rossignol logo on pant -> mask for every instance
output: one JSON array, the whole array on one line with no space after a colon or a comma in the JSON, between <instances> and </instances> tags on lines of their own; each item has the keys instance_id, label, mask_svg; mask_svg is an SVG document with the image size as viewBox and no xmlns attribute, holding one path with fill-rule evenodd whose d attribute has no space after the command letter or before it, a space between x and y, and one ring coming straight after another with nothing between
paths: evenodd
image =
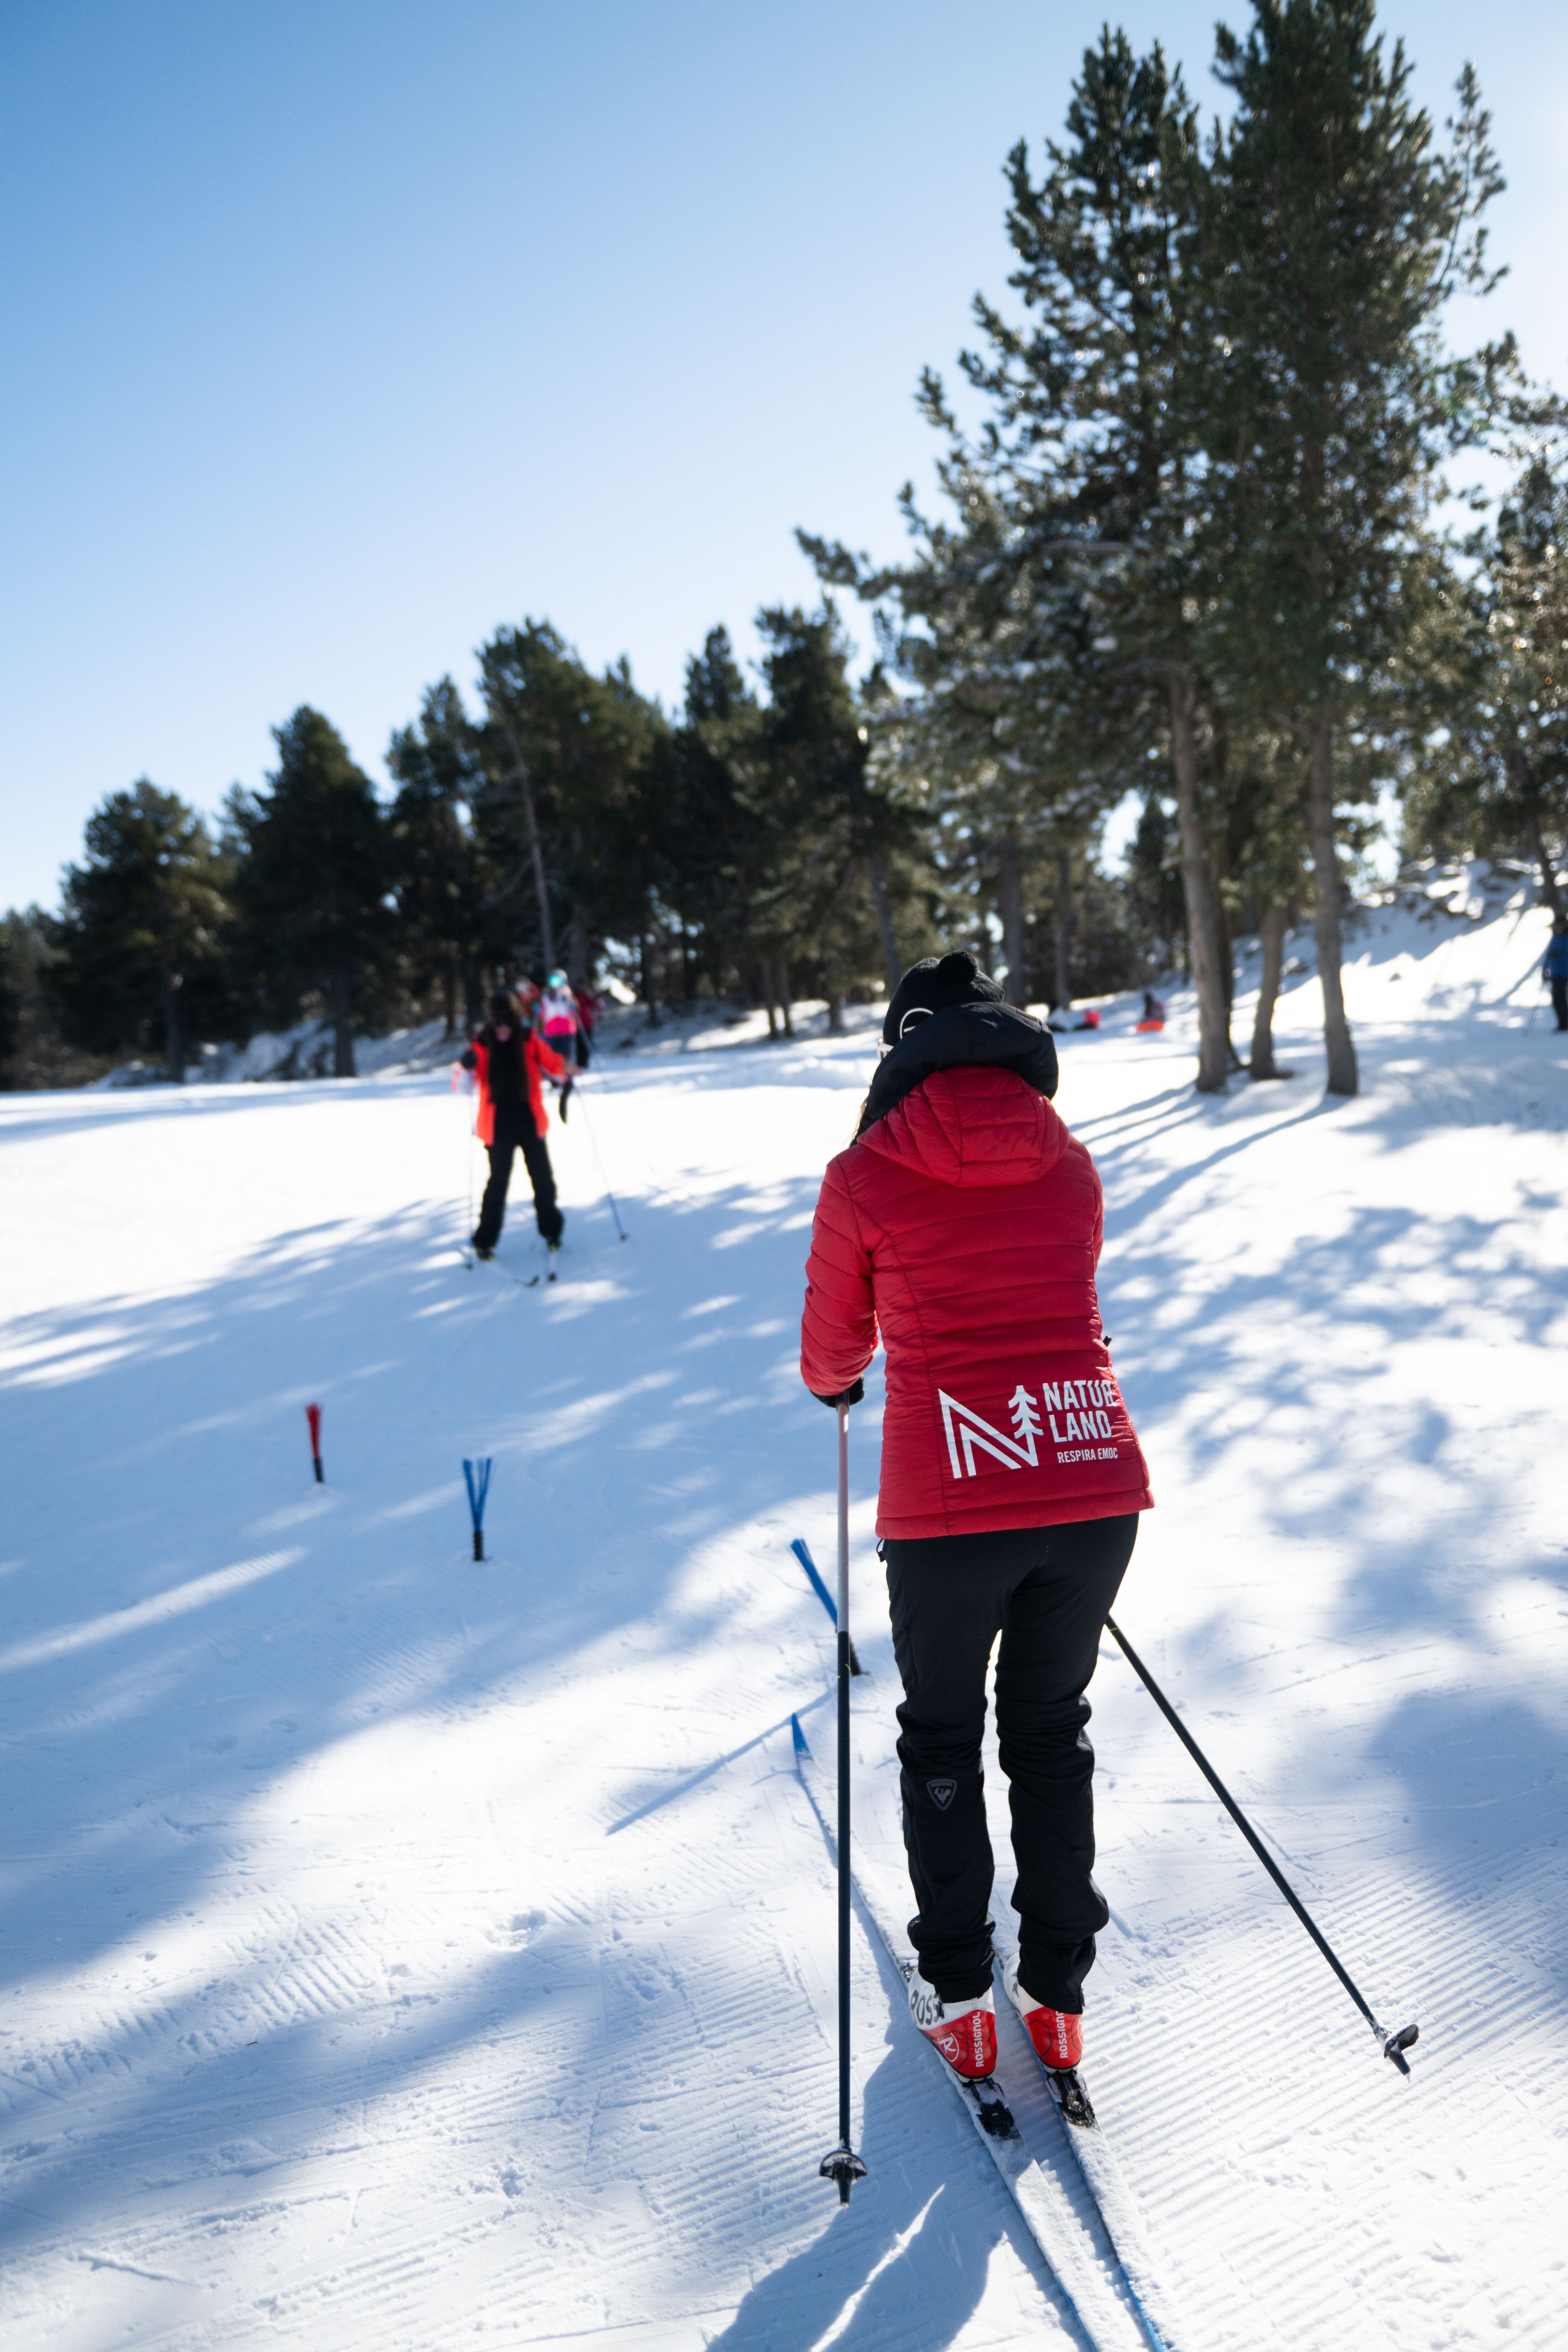
<instances>
[{"instance_id":1,"label":"rossignol logo on pant","mask_svg":"<svg viewBox=\"0 0 1568 2352\"><path fill-rule=\"evenodd\" d=\"M949 1778L928 1780L926 1786L929 1796L940 1811L945 1811L951 1805L956 1794L957 1784L955 1780Z\"/></svg>"},{"instance_id":2,"label":"rossignol logo on pant","mask_svg":"<svg viewBox=\"0 0 1568 2352\"><path fill-rule=\"evenodd\" d=\"M1008 1402L1013 1434L1005 1433L941 1388L938 1391L952 1475L957 1479L977 1475L976 1449L1009 1470L1039 1466L1039 1443L1048 1433L1058 1465L1119 1458L1109 1408L1117 1401L1113 1384L1106 1379L1043 1383L1039 1401L1020 1382Z\"/></svg>"}]
</instances>

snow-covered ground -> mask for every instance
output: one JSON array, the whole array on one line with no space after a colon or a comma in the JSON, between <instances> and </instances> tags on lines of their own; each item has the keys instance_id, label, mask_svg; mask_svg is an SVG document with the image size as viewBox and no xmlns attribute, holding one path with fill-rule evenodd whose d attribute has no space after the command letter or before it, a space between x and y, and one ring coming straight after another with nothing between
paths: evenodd
<instances>
[{"instance_id":1,"label":"snow-covered ground","mask_svg":"<svg viewBox=\"0 0 1568 2352\"><path fill-rule=\"evenodd\" d=\"M429 1071L329 1083L0 1097L0 1203L7 1236L0 1732L5 1771L0 2012L0 2329L16 2347L617 2346L865 2352L1082 2342L984 2154L903 2018L886 1959L856 1930L856 2135L871 2173L843 2212L816 2170L835 2133L831 1864L791 1762L790 1710L826 1729L829 1628L786 1547L795 1533L832 1553L832 1426L794 1370L801 1265L821 1164L848 1134L872 1059L865 1017L848 1036L759 1047L714 1024L604 1056L584 1105L631 1238L617 1242L584 1119L552 1136L571 1223L563 1282L529 1290L537 1246L514 1218L498 1267L464 1268L468 1105ZM1065 1040L1059 1108L1097 1155L1109 1195L1101 1299L1157 1490L1118 1614L1278 1851L1382 2016L1422 2023L1411 2082L1399 2082L1110 1646L1095 1685L1102 1880L1116 1917L1090 1986L1089 2081L1190 2311L1195 2352L1562 2345L1568 2023L1563 1932L1568 1549L1562 1513L1568 1064L1535 979L1545 919L1475 889L1472 916L1375 910L1351 946L1363 1096L1324 1102L1310 971L1289 982L1278 1028L1293 1082L1193 1097L1190 1008L1148 1040L1118 1001L1100 1037ZM854 1425L858 1785L867 1867L897 1874L892 1665L871 1536L876 1383ZM473 1563L460 1465L493 1455L487 1563ZM311 1483L303 1405L323 1402L326 1486Z\"/></svg>"}]
</instances>

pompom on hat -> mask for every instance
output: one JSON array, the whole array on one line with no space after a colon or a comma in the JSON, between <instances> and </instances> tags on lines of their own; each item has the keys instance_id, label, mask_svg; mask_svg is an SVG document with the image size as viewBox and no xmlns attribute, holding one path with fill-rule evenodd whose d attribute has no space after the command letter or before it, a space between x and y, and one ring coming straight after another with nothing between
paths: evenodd
<instances>
[{"instance_id":1,"label":"pompom on hat","mask_svg":"<svg viewBox=\"0 0 1568 2352\"><path fill-rule=\"evenodd\" d=\"M997 982L981 971L972 952L957 950L940 958L925 958L907 970L892 996L884 1024L883 1041L889 1046L895 1045L928 1015L954 1006L1001 1002L1005 992Z\"/></svg>"}]
</instances>

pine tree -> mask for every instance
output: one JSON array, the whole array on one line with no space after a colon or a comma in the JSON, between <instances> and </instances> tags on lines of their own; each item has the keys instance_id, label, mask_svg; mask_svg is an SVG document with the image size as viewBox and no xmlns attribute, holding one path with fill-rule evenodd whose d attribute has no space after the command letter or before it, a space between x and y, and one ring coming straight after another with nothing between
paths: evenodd
<instances>
[{"instance_id":1,"label":"pine tree","mask_svg":"<svg viewBox=\"0 0 1568 2352\"><path fill-rule=\"evenodd\" d=\"M1568 849L1568 469L1543 449L1529 459L1500 509L1493 529L1473 545L1481 565L1470 588L1471 661L1445 750L1450 782L1438 802L1468 846L1496 853L1523 850L1537 869L1542 899L1554 916L1568 912L1568 898L1556 868Z\"/></svg>"},{"instance_id":2,"label":"pine tree","mask_svg":"<svg viewBox=\"0 0 1568 2352\"><path fill-rule=\"evenodd\" d=\"M226 919L222 871L203 819L181 800L142 779L129 791L110 793L87 822L83 863L67 867L48 983L67 1041L97 1055L158 1046L169 1078L183 1081L188 1038L217 1008L221 993L220 946Z\"/></svg>"},{"instance_id":3,"label":"pine tree","mask_svg":"<svg viewBox=\"0 0 1568 2352\"><path fill-rule=\"evenodd\" d=\"M8 940L0 932L0 1087L10 1088L15 1083L14 1069L21 1041L24 998L22 991L13 975Z\"/></svg>"},{"instance_id":4,"label":"pine tree","mask_svg":"<svg viewBox=\"0 0 1568 2352\"><path fill-rule=\"evenodd\" d=\"M459 992L469 1021L477 1017L480 994L479 970L484 955L482 859L468 809L482 778L476 733L449 676L426 690L417 723L394 732L386 763L399 788L390 815L390 869L397 903L399 943L419 980L437 978L442 987L447 1036L454 1034Z\"/></svg>"},{"instance_id":5,"label":"pine tree","mask_svg":"<svg viewBox=\"0 0 1568 2352\"><path fill-rule=\"evenodd\" d=\"M876 876L881 871L886 894L886 854L901 831L900 818L868 779L871 735L849 673L850 645L830 599L814 614L796 608L765 608L757 617L767 696L750 759L742 766L742 800L753 831L750 934L770 974L765 999L779 1005L787 1034L795 974L811 979L828 1003L830 1027L839 1026L844 994L868 972L887 970L889 941L877 900Z\"/></svg>"},{"instance_id":6,"label":"pine tree","mask_svg":"<svg viewBox=\"0 0 1568 2352\"><path fill-rule=\"evenodd\" d=\"M765 849L747 803L745 779L755 772L761 754L762 712L737 663L728 632L721 625L709 632L701 652L688 660L682 719L653 747L647 782L659 899L670 909L679 936L682 995L689 995L705 980L716 995L756 974L752 936L754 897L764 878Z\"/></svg>"},{"instance_id":7,"label":"pine tree","mask_svg":"<svg viewBox=\"0 0 1568 2352\"><path fill-rule=\"evenodd\" d=\"M238 855L233 889L241 929L240 961L268 1017L287 1024L308 1003L319 1004L333 1026L334 1076L355 1076L354 1025L374 1008L390 944L391 927L385 899L391 875L386 824L373 787L329 719L307 705L274 731L279 758L263 795L232 794L228 807Z\"/></svg>"},{"instance_id":8,"label":"pine tree","mask_svg":"<svg viewBox=\"0 0 1568 2352\"><path fill-rule=\"evenodd\" d=\"M50 983L60 964L60 920L36 905L0 915L0 972L4 973L16 1027L0 1081L6 1088L52 1088L83 1085L102 1074L111 1056L85 1051L68 1043L61 1034L60 1007Z\"/></svg>"},{"instance_id":9,"label":"pine tree","mask_svg":"<svg viewBox=\"0 0 1568 2352\"><path fill-rule=\"evenodd\" d=\"M1139 59L1123 34L1107 29L1086 56L1068 110L1066 143L1047 147L1047 167L1037 184L1022 142L1009 159L1009 230L1026 318L1016 325L990 303L976 303L990 353L965 359L966 373L994 404L995 437L1037 580L1081 602L1089 626L1078 699L1087 719L1117 724L1130 769L1143 750L1141 703L1152 687L1159 694L1177 814L1187 938L1199 1019L1198 1090L1222 1090L1230 1061L1225 979L1203 774L1206 709L1224 648L1207 531L1208 495L1202 426L1208 370L1203 237L1207 183L1195 110L1157 45Z\"/></svg>"},{"instance_id":10,"label":"pine tree","mask_svg":"<svg viewBox=\"0 0 1568 2352\"><path fill-rule=\"evenodd\" d=\"M1198 1088L1223 1089L1230 1056L1203 764L1217 628L1207 520L1204 385L1210 364L1201 257L1206 179L1195 111L1157 46L1140 60L1122 34L1107 30L1085 57L1068 112L1066 144L1050 146L1037 184L1023 142L1008 157L1008 232L1018 263L1009 282L1023 302L1021 321L976 298L985 351L963 356L964 373L991 406L984 430L966 439L934 373L923 380L922 408L949 444L941 477L958 520L933 526L904 502L921 550L911 566L879 575L823 541L802 541L826 579L851 579L863 595L895 599L907 625L900 649L955 750L954 719L991 730L951 766L979 786L982 803L948 830L959 838L989 837L1009 962L1022 952L1020 868L1031 849L1053 867L1059 930L1052 993L1070 988L1069 879L1110 801L1145 773L1144 752L1163 747L1171 761L1200 1035Z\"/></svg>"},{"instance_id":11,"label":"pine tree","mask_svg":"<svg viewBox=\"0 0 1568 2352\"><path fill-rule=\"evenodd\" d=\"M475 811L501 873L496 897L508 914L521 959L542 970L563 959L575 984L584 982L599 946L606 937L644 940L643 963L658 918L653 899L645 772L666 722L657 707L637 692L625 659L596 677L549 623L531 621L496 632L479 656L489 722L479 740L487 781Z\"/></svg>"},{"instance_id":12,"label":"pine tree","mask_svg":"<svg viewBox=\"0 0 1568 2352\"><path fill-rule=\"evenodd\" d=\"M1359 1077L1341 985L1341 840L1335 751L1407 629L1402 589L1418 553L1441 461L1485 430L1496 379L1512 362L1507 343L1468 363L1445 363L1436 341L1436 315L1455 289L1490 287L1477 216L1501 186L1472 69L1464 70L1449 152L1436 152L1429 121L1411 99L1411 68L1399 43L1385 56L1371 0L1255 0L1253 26L1244 40L1218 27L1216 72L1238 102L1213 165L1211 317L1216 367L1208 446L1226 520L1228 595L1253 621L1258 686L1278 711L1300 715L1307 738L1308 795L1329 1092L1353 1095Z\"/></svg>"}]
</instances>

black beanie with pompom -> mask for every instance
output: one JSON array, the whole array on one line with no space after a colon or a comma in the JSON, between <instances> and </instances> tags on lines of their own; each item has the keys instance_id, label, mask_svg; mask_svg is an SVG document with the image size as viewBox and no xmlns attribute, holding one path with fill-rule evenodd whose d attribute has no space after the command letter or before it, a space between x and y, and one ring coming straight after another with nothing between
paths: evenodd
<instances>
[{"instance_id":1,"label":"black beanie with pompom","mask_svg":"<svg viewBox=\"0 0 1568 2352\"><path fill-rule=\"evenodd\" d=\"M884 1024L883 1036L889 1046L895 1045L921 1016L963 1004L1000 1002L1005 992L997 982L981 971L973 953L957 950L940 958L925 958L907 970L894 992Z\"/></svg>"}]
</instances>

